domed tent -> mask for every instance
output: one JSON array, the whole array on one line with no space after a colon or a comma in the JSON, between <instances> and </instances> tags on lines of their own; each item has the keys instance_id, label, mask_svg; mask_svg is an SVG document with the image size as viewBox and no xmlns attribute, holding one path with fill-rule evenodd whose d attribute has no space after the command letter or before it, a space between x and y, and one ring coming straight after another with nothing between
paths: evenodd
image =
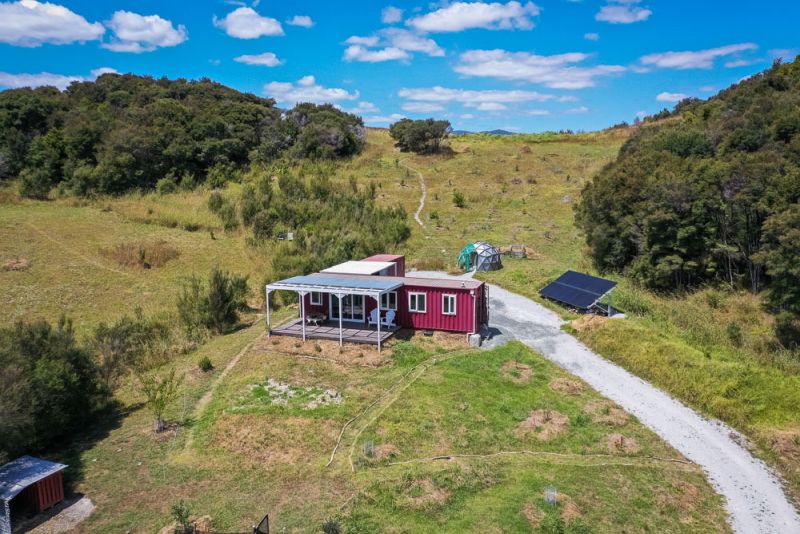
<instances>
[{"instance_id":1,"label":"domed tent","mask_svg":"<svg viewBox=\"0 0 800 534\"><path fill-rule=\"evenodd\" d=\"M468 245L463 248L458 258L458 265L466 270L474 269L477 271L490 271L502 268L501 255L498 249L488 243L482 242L478 242Z\"/></svg>"}]
</instances>

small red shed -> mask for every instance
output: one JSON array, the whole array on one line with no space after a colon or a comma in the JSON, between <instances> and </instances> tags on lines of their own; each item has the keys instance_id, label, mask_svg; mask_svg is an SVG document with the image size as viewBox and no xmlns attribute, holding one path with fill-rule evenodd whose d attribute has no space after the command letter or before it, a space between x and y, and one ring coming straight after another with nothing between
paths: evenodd
<instances>
[{"instance_id":1,"label":"small red shed","mask_svg":"<svg viewBox=\"0 0 800 534\"><path fill-rule=\"evenodd\" d=\"M377 254L366 258L361 261L382 262L394 263L394 267L393 271L389 273L390 276L403 277L405 276L405 258L403 255L385 254Z\"/></svg>"},{"instance_id":2,"label":"small red shed","mask_svg":"<svg viewBox=\"0 0 800 534\"><path fill-rule=\"evenodd\" d=\"M2 503L0 510L0 534L11 534L11 516L12 508L39 513L64 500L64 489L62 473L66 465L28 456L23 456L0 467L0 499Z\"/></svg>"}]
</instances>

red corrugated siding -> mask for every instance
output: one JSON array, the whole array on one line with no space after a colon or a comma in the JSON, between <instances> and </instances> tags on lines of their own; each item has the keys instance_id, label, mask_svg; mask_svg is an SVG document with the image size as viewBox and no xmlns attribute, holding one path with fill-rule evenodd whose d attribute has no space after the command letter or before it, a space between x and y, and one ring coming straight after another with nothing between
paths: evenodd
<instances>
[{"instance_id":1,"label":"red corrugated siding","mask_svg":"<svg viewBox=\"0 0 800 534\"><path fill-rule=\"evenodd\" d=\"M476 331L480 325L476 312L480 307L483 296L483 285L474 290L475 300L469 288L442 288L407 284L397 290L397 302L398 306L396 322L399 326L408 328L438 330L469 333ZM427 313L413 313L408 311L408 292L419 292L427 294ZM322 313L329 317L329 294L323 294L323 306L311 306L309 294L305 298L306 315L313 313ZM442 315L442 297L446 294L456 295L456 315ZM370 313L376 307L377 303L375 299L365 296L365 323Z\"/></svg>"},{"instance_id":2,"label":"red corrugated siding","mask_svg":"<svg viewBox=\"0 0 800 534\"><path fill-rule=\"evenodd\" d=\"M438 330L469 333L473 331L475 314L474 315L473 299L469 289L453 289L433 288L417 285L405 285L398 296L398 309L399 324L408 328ZM427 308L426 313L413 313L408 310L408 294L413 292L419 292L427 294ZM442 297L446 294L456 294L456 315L443 315L442 310ZM476 290L476 297L480 293Z\"/></svg>"},{"instance_id":3,"label":"red corrugated siding","mask_svg":"<svg viewBox=\"0 0 800 534\"><path fill-rule=\"evenodd\" d=\"M62 473L59 472L37 482L27 490L29 502L37 512L41 512L64 500L64 493Z\"/></svg>"}]
</instances>

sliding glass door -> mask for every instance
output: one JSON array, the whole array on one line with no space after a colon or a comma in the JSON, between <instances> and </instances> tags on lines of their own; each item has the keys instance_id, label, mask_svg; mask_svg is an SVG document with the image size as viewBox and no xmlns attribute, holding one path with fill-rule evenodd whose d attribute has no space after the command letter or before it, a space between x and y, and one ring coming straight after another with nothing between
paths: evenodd
<instances>
[{"instance_id":1,"label":"sliding glass door","mask_svg":"<svg viewBox=\"0 0 800 534\"><path fill-rule=\"evenodd\" d=\"M352 322L364 322L365 318L364 299L364 295L345 295L342 299L342 320ZM338 322L339 316L339 300L336 295L331 295L330 302L330 317Z\"/></svg>"}]
</instances>

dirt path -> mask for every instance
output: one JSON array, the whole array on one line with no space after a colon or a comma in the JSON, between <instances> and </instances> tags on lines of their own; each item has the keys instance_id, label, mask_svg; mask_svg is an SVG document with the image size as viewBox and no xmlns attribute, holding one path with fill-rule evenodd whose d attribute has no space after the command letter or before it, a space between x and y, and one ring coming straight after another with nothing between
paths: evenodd
<instances>
[{"instance_id":1,"label":"dirt path","mask_svg":"<svg viewBox=\"0 0 800 534\"><path fill-rule=\"evenodd\" d=\"M424 223L422 221L420 217L421 213L424 208L427 193L426 189L426 185L423 174L418 170L406 164L405 160L401 160L398 164L413 172L417 173L419 179L421 192L419 206L414 215L414 218L419 225L424 227Z\"/></svg>"},{"instance_id":2,"label":"dirt path","mask_svg":"<svg viewBox=\"0 0 800 534\"><path fill-rule=\"evenodd\" d=\"M193 415L195 419L199 419L202 415L205 409L212 399L219 385L238 363L243 355L247 353L266 333L263 331L244 346L238 354L230 361L219 375L214 380L212 384L199 400L195 406ZM184 449L190 450L194 440L194 429L189 434ZM260 320L248 328L253 329L262 328Z\"/></svg>"},{"instance_id":3,"label":"dirt path","mask_svg":"<svg viewBox=\"0 0 800 534\"><path fill-rule=\"evenodd\" d=\"M730 427L718 421L706 418L647 382L599 356L561 329L562 321L558 315L529 299L495 286L490 286L490 325L500 332L484 344L488 349L514 338L535 349L546 357L584 380L600 393L619 404L686 457L702 467L714 487L725 498L733 530L740 533L779 533L800 532L800 517L786 496L779 480L768 466L739 444L738 433ZM417 272L407 276L444 277L445 273Z\"/></svg>"},{"instance_id":4,"label":"dirt path","mask_svg":"<svg viewBox=\"0 0 800 534\"><path fill-rule=\"evenodd\" d=\"M87 263L96 267L119 274L130 277L131 273L119 270L105 265L79 253L65 246L59 241L35 226L29 223L24 223L29 227L38 233L43 237L57 246L63 251L68 254L78 258Z\"/></svg>"}]
</instances>

